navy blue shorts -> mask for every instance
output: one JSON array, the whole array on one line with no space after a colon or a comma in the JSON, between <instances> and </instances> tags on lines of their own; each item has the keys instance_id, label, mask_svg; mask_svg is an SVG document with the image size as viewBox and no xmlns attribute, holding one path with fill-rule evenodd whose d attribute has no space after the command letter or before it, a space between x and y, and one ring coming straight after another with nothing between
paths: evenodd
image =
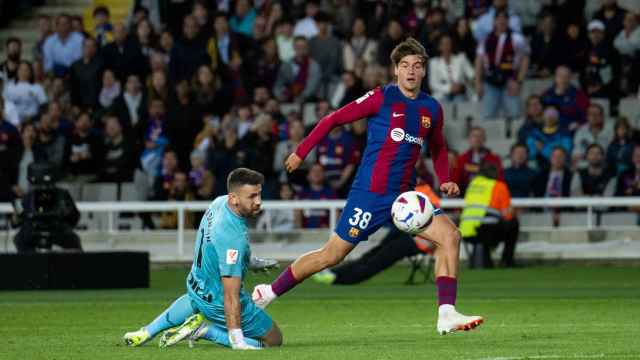
<instances>
[{"instance_id":1,"label":"navy blue shorts","mask_svg":"<svg viewBox=\"0 0 640 360\"><path fill-rule=\"evenodd\" d=\"M375 232L381 227L388 224L393 225L391 217L391 209L393 202L399 194L381 195L367 191L353 190L349 194L347 201L335 230L336 234L344 240L356 245L360 242L368 240L368 237ZM434 210L434 216L439 215L443 213L439 207Z\"/></svg>"}]
</instances>

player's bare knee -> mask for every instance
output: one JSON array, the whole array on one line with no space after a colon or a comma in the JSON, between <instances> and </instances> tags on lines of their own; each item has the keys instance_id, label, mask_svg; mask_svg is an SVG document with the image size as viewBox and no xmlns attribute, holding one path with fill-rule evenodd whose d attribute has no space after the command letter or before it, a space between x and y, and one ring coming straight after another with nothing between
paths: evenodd
<instances>
[{"instance_id":1,"label":"player's bare knee","mask_svg":"<svg viewBox=\"0 0 640 360\"><path fill-rule=\"evenodd\" d=\"M281 330L277 327L278 326L274 323L272 328L267 335L262 340L263 345L267 347L277 347L282 345L283 341L283 336Z\"/></svg>"},{"instance_id":2,"label":"player's bare knee","mask_svg":"<svg viewBox=\"0 0 640 360\"><path fill-rule=\"evenodd\" d=\"M452 249L458 249L460 245L462 238L460 231L456 228L453 229L449 231L448 231L445 237L445 242L446 246Z\"/></svg>"}]
</instances>

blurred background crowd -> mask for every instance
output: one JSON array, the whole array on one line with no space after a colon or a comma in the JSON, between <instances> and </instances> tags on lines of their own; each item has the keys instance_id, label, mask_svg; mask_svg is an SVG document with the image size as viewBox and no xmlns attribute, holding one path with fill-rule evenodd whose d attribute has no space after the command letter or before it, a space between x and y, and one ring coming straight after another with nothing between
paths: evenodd
<instances>
[{"instance_id":1,"label":"blurred background crowd","mask_svg":"<svg viewBox=\"0 0 640 360\"><path fill-rule=\"evenodd\" d=\"M513 197L617 196L640 195L640 134L636 131L638 92L640 80L640 4L636 1L610 0L526 0L302 1L240 0L199 1L135 0L125 20L114 22L109 6L92 7L90 24L82 16L40 16L38 20L39 41L28 49L19 36L6 38L0 68L0 202L9 201L28 192L26 169L33 161L47 161L55 165L61 180L68 183L135 183L143 200L209 200L226 192L225 178L232 169L242 166L263 172L267 180L264 190L265 199L345 199L366 141L366 120L333 130L296 173L286 174L282 163L319 119L373 88L393 81L389 52L408 35L423 43L430 57L423 89L445 104L445 126L463 130L448 137L452 178L464 189L482 163L495 162ZM294 217L298 226L325 227L329 218L323 211ZM436 185L427 151L418 165L419 182ZM496 136L503 147L494 151ZM532 91L529 83L543 84Z\"/></svg>"}]
</instances>

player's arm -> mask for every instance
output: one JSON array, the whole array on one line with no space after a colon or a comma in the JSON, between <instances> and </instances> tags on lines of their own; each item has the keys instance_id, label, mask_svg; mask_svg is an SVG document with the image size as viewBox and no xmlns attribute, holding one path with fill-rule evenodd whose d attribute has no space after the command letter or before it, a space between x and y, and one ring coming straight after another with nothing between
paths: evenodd
<instances>
[{"instance_id":1,"label":"player's arm","mask_svg":"<svg viewBox=\"0 0 640 360\"><path fill-rule=\"evenodd\" d=\"M298 146L295 152L289 156L285 162L285 167L289 173L297 169L308 154L333 128L365 118L374 114L378 111L383 102L383 96L381 88L377 88L368 92L358 99L333 112L320 120L311 132Z\"/></svg>"},{"instance_id":2,"label":"player's arm","mask_svg":"<svg viewBox=\"0 0 640 360\"><path fill-rule=\"evenodd\" d=\"M258 349L249 345L245 342L243 332L241 328L241 305L240 300L241 278L236 276L223 276L222 278L224 297L224 309L226 322L230 344L233 349L245 350Z\"/></svg>"},{"instance_id":3,"label":"player's arm","mask_svg":"<svg viewBox=\"0 0 640 360\"><path fill-rule=\"evenodd\" d=\"M440 181L440 191L447 196L451 197L459 195L460 190L457 184L451 181L449 170L448 153L443 134L443 123L444 119L442 107L440 105L439 108L438 121L436 121L436 125L430 135L429 147L435 171Z\"/></svg>"}]
</instances>

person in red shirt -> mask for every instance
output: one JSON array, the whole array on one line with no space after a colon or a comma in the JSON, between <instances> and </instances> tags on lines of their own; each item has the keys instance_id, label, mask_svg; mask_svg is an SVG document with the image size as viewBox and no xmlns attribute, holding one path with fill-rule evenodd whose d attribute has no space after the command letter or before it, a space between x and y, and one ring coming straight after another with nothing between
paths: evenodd
<instances>
[{"instance_id":1,"label":"person in red shirt","mask_svg":"<svg viewBox=\"0 0 640 360\"><path fill-rule=\"evenodd\" d=\"M462 192L464 192L472 178L479 172L481 164L488 163L495 164L498 172L498 180L504 180L504 173L501 160L499 156L495 154L485 146L486 140L486 133L484 129L480 127L471 127L468 138L470 147L467 151L460 155L457 160L457 166L453 169L452 181L458 184Z\"/></svg>"}]
</instances>

